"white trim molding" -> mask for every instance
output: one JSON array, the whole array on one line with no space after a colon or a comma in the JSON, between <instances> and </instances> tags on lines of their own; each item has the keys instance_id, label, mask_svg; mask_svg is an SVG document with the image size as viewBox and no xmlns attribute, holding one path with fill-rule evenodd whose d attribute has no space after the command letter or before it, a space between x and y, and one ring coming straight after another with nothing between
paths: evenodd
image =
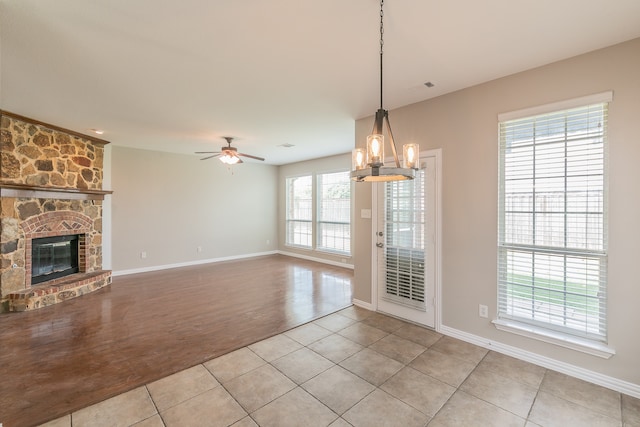
<instances>
[{"instance_id":1,"label":"white trim molding","mask_svg":"<svg viewBox=\"0 0 640 427\"><path fill-rule=\"evenodd\" d=\"M291 252L277 250L276 253L286 256L294 257L303 259L317 262L331 265L351 269L355 269L353 264L344 263L325 259Z\"/></svg>"},{"instance_id":2,"label":"white trim molding","mask_svg":"<svg viewBox=\"0 0 640 427\"><path fill-rule=\"evenodd\" d=\"M498 121L505 121L543 114L555 111L569 109L598 103L611 102L613 101L613 90L604 92L566 100L533 107L526 108L514 111L498 114Z\"/></svg>"},{"instance_id":3,"label":"white trim molding","mask_svg":"<svg viewBox=\"0 0 640 427\"><path fill-rule=\"evenodd\" d=\"M512 333L534 339L582 352L606 359L608 359L616 353L614 349L605 344L582 338L572 336L551 330L504 319L497 319L492 321L495 327L499 330Z\"/></svg>"},{"instance_id":4,"label":"white trim molding","mask_svg":"<svg viewBox=\"0 0 640 427\"><path fill-rule=\"evenodd\" d=\"M243 259L269 255L280 254L286 256L290 256L331 265L352 269L355 267L350 264L341 263L320 258L308 256L282 251L275 250L264 252L247 254L224 257L178 263L124 270L114 271L112 274L113 277L148 272L184 267L227 261Z\"/></svg>"},{"instance_id":5,"label":"white trim molding","mask_svg":"<svg viewBox=\"0 0 640 427\"><path fill-rule=\"evenodd\" d=\"M431 157L435 160L435 192L434 196L435 200L434 225L435 231L434 240L435 244L434 249L434 262L435 274L433 296L434 318L434 328L437 332L442 324L442 222L443 214L442 191L443 171L442 148L436 148L420 151L420 158ZM372 240L371 249L371 303L365 303L369 307L364 307L374 311L378 311L378 251L375 245L375 240ZM378 205L379 201L379 186L383 184L378 182L373 182L371 186L371 208L372 214L370 228L371 236L375 236L378 227L379 213ZM354 299L354 304L357 305Z\"/></svg>"},{"instance_id":6,"label":"white trim molding","mask_svg":"<svg viewBox=\"0 0 640 427\"><path fill-rule=\"evenodd\" d=\"M366 302L356 299L352 299L353 306L354 305L364 309L371 311L375 311L373 305L370 303Z\"/></svg>"},{"instance_id":7,"label":"white trim molding","mask_svg":"<svg viewBox=\"0 0 640 427\"><path fill-rule=\"evenodd\" d=\"M270 251L264 252L247 254L224 257L178 263L132 269L113 271L112 275L113 277L148 272L184 267L206 264L234 260L277 254L279 251Z\"/></svg>"},{"instance_id":8,"label":"white trim molding","mask_svg":"<svg viewBox=\"0 0 640 427\"><path fill-rule=\"evenodd\" d=\"M515 347L442 325L439 332L445 335L465 341L493 351L507 355L549 369L608 388L636 398L640 398L640 385L632 383L579 367L544 356Z\"/></svg>"}]
</instances>

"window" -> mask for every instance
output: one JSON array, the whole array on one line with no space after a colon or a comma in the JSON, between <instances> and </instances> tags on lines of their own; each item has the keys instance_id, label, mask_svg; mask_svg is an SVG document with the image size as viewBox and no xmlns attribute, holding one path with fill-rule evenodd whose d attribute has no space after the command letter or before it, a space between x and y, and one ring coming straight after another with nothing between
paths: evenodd
<instances>
[{"instance_id":1,"label":"window","mask_svg":"<svg viewBox=\"0 0 640 427\"><path fill-rule=\"evenodd\" d=\"M349 172L338 172L318 175L317 180L318 189L317 240L317 249L322 250L347 254L350 254L350 204L351 182Z\"/></svg>"},{"instance_id":2,"label":"window","mask_svg":"<svg viewBox=\"0 0 640 427\"><path fill-rule=\"evenodd\" d=\"M286 245L344 255L349 255L351 244L350 236L351 222L351 183L349 171L317 174L286 178Z\"/></svg>"},{"instance_id":3,"label":"window","mask_svg":"<svg viewBox=\"0 0 640 427\"><path fill-rule=\"evenodd\" d=\"M499 159L500 172L498 258L498 317L606 343L607 219L606 201L607 102L600 102L522 118L506 119L502 115L499 125L500 136Z\"/></svg>"},{"instance_id":4,"label":"window","mask_svg":"<svg viewBox=\"0 0 640 427\"><path fill-rule=\"evenodd\" d=\"M312 248L312 218L313 208L312 185L312 175L306 175L308 176L292 177L286 179L286 244L288 245Z\"/></svg>"}]
</instances>

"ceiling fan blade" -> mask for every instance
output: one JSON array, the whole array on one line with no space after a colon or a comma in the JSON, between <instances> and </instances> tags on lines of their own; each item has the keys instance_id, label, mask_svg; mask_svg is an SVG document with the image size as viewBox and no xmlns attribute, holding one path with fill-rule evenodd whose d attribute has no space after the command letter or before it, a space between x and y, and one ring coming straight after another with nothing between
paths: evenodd
<instances>
[{"instance_id":1,"label":"ceiling fan blade","mask_svg":"<svg viewBox=\"0 0 640 427\"><path fill-rule=\"evenodd\" d=\"M206 160L212 158L221 156L220 155L220 153L216 154L214 154L210 156L205 157L199 160Z\"/></svg>"},{"instance_id":2,"label":"ceiling fan blade","mask_svg":"<svg viewBox=\"0 0 640 427\"><path fill-rule=\"evenodd\" d=\"M263 161L266 159L259 157L250 155L242 153L238 153L239 156L243 156L249 158L255 159L256 160Z\"/></svg>"},{"instance_id":3,"label":"ceiling fan blade","mask_svg":"<svg viewBox=\"0 0 640 427\"><path fill-rule=\"evenodd\" d=\"M217 152L205 152L199 151L201 152L195 152L195 154L217 154L221 153L219 151Z\"/></svg>"},{"instance_id":4,"label":"ceiling fan blade","mask_svg":"<svg viewBox=\"0 0 640 427\"><path fill-rule=\"evenodd\" d=\"M244 163L238 156L237 159L238 157L238 162L236 164Z\"/></svg>"}]
</instances>

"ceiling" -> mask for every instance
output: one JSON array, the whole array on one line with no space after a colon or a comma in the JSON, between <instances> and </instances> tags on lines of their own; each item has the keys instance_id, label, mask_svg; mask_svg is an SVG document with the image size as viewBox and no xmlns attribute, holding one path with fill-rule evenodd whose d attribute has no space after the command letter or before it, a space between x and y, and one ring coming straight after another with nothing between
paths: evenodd
<instances>
[{"instance_id":1,"label":"ceiling","mask_svg":"<svg viewBox=\"0 0 640 427\"><path fill-rule=\"evenodd\" d=\"M268 0L0 0L0 108L86 134L91 129L104 129L102 138L120 146L183 153L216 150L224 145L223 136L233 136L239 151L267 158L267 163L276 165L347 152L353 148L355 120L372 115L379 106L379 2L375 0ZM389 0L385 3L384 108L392 109L624 41L640 37L640 0L585 1L581 0ZM432 89L423 84L428 81L435 83Z\"/></svg>"}]
</instances>

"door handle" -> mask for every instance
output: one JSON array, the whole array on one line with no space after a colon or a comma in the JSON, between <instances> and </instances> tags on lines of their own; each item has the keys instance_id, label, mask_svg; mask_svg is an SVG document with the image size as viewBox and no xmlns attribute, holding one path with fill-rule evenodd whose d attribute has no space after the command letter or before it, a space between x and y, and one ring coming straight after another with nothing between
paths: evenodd
<instances>
[{"instance_id":1,"label":"door handle","mask_svg":"<svg viewBox=\"0 0 640 427\"><path fill-rule=\"evenodd\" d=\"M381 237L383 236L383 232L382 231L378 231L380 232L377 232L377 235Z\"/></svg>"},{"instance_id":2,"label":"door handle","mask_svg":"<svg viewBox=\"0 0 640 427\"><path fill-rule=\"evenodd\" d=\"M381 248L385 245L384 244L379 242L377 244L376 242L376 246L379 248Z\"/></svg>"}]
</instances>

